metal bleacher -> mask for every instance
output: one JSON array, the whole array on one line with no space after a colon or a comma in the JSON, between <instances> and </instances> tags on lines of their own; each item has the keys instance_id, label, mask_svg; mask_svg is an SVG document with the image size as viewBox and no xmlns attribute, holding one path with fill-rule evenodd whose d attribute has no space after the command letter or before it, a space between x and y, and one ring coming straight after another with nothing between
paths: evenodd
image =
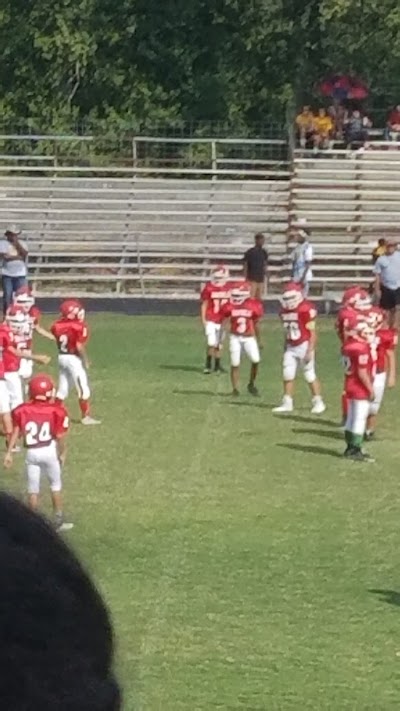
<instances>
[{"instance_id":1,"label":"metal bleacher","mask_svg":"<svg viewBox=\"0 0 400 711\"><path fill-rule=\"evenodd\" d=\"M286 243L289 176L287 167L268 160L219 159L215 156L211 167L185 167L168 164L147 167L137 163L111 168L40 163L0 165L0 213L3 223L15 222L22 226L24 235L28 239L30 276L37 293L61 294L70 291L102 296L163 296L193 297L208 274L211 265L223 260L229 264L233 274L242 272L242 254L252 243L254 233L261 230L269 235L271 252L280 255ZM280 271L277 265L272 270L271 281L277 285L280 281Z\"/></svg>"},{"instance_id":2,"label":"metal bleacher","mask_svg":"<svg viewBox=\"0 0 400 711\"><path fill-rule=\"evenodd\" d=\"M313 294L324 298L354 281L369 284L371 279L371 248L379 237L399 235L400 201L400 144L378 142L363 149L352 151L330 149L317 156L310 151L295 150L292 165L283 156L287 148L283 140L179 139L186 152L159 152L163 139L140 138L134 141L131 160L96 167L92 160L61 159L59 154L20 155L0 154L0 215L2 224L14 222L19 224L28 243L30 277L37 293L55 295L69 293L105 296L168 296L193 299L209 273L210 266L220 261L228 262L233 275L241 273L243 252L252 244L254 232L261 231L266 234L272 262L270 269L270 295L276 293L289 274L287 256L291 246L291 235L306 221L315 248ZM142 151L143 141L154 141L152 155ZM271 147L280 149L280 158L260 151ZM200 150L200 159L195 158L192 143ZM204 159L204 152L209 148L209 158Z\"/></svg>"},{"instance_id":3,"label":"metal bleacher","mask_svg":"<svg viewBox=\"0 0 400 711\"><path fill-rule=\"evenodd\" d=\"M350 283L362 283L366 285L371 283L371 250L380 237L398 237L400 221L400 145L391 143L376 142L365 148L353 151L333 150L314 157L311 152L295 151L291 182L289 218L290 228L294 229L305 220L312 233L315 254L314 283L316 288L321 287L323 293L338 291Z\"/></svg>"}]
</instances>

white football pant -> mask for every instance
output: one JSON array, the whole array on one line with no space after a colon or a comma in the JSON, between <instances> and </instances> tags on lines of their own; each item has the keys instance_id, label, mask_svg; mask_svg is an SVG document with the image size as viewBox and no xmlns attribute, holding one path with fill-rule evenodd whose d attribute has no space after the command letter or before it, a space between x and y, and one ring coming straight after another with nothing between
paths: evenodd
<instances>
[{"instance_id":1,"label":"white football pant","mask_svg":"<svg viewBox=\"0 0 400 711\"><path fill-rule=\"evenodd\" d=\"M28 380L31 379L33 372L33 361L29 359L23 358L21 358L19 372L20 377L24 380Z\"/></svg>"},{"instance_id":2,"label":"white football pant","mask_svg":"<svg viewBox=\"0 0 400 711\"><path fill-rule=\"evenodd\" d=\"M10 404L10 399L9 392L6 381L2 378L0 381L0 415L3 415L9 413L11 409Z\"/></svg>"},{"instance_id":3,"label":"white football pant","mask_svg":"<svg viewBox=\"0 0 400 711\"><path fill-rule=\"evenodd\" d=\"M40 487L41 475L43 474L47 477L52 492L60 492L62 488L61 477L61 468L57 453L56 441L52 441L49 445L42 447L28 449L25 462L25 469L26 471L28 494L40 494Z\"/></svg>"},{"instance_id":4,"label":"white football pant","mask_svg":"<svg viewBox=\"0 0 400 711\"><path fill-rule=\"evenodd\" d=\"M370 403L369 412L370 415L377 415L380 409L384 394L386 383L386 372L382 372L375 375L373 383L374 399L372 403Z\"/></svg>"},{"instance_id":5,"label":"white football pant","mask_svg":"<svg viewBox=\"0 0 400 711\"><path fill-rule=\"evenodd\" d=\"M238 367L240 364L242 351L244 351L246 355L253 364L256 364L260 362L260 353L257 339L253 336L249 336L245 337L231 334L229 347L230 349L230 361L232 367Z\"/></svg>"},{"instance_id":6,"label":"white football pant","mask_svg":"<svg viewBox=\"0 0 400 711\"><path fill-rule=\"evenodd\" d=\"M346 421L345 430L357 435L362 436L365 434L367 419L369 414L370 406L370 402L367 400L348 399L348 412Z\"/></svg>"},{"instance_id":7,"label":"white football pant","mask_svg":"<svg viewBox=\"0 0 400 711\"><path fill-rule=\"evenodd\" d=\"M286 382L295 380L295 379L299 365L302 368L305 380L310 384L316 380L315 363L315 354L307 363L304 360L307 353L309 344L306 342L296 346L288 346L284 352L283 361L283 380Z\"/></svg>"},{"instance_id":8,"label":"white football pant","mask_svg":"<svg viewBox=\"0 0 400 711\"><path fill-rule=\"evenodd\" d=\"M7 387L9 399L9 410L7 411L13 410L21 404L22 404L24 400L23 391L23 385L22 380L18 372L10 372L5 374L5 380Z\"/></svg>"},{"instance_id":9,"label":"white football pant","mask_svg":"<svg viewBox=\"0 0 400 711\"><path fill-rule=\"evenodd\" d=\"M87 400L90 398L90 391L87 374L81 360L78 356L68 354L64 354L58 356L59 368L59 379L57 393L56 397L64 401L68 396L70 388L75 386L80 399Z\"/></svg>"},{"instance_id":10,"label":"white football pant","mask_svg":"<svg viewBox=\"0 0 400 711\"><path fill-rule=\"evenodd\" d=\"M208 348L217 348L221 345L223 333L221 324L219 324L209 321L207 321L205 325L205 334Z\"/></svg>"}]
</instances>

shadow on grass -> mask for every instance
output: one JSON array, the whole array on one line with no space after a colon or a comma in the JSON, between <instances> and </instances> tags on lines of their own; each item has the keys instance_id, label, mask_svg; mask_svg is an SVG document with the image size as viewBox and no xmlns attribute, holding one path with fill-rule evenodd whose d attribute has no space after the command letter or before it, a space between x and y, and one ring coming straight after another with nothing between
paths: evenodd
<instances>
[{"instance_id":1,"label":"shadow on grass","mask_svg":"<svg viewBox=\"0 0 400 711\"><path fill-rule=\"evenodd\" d=\"M175 389L171 392L174 394L186 396L201 396L216 397L221 395L219 393L208 390L193 390L179 389Z\"/></svg>"},{"instance_id":2,"label":"shadow on grass","mask_svg":"<svg viewBox=\"0 0 400 711\"><path fill-rule=\"evenodd\" d=\"M380 601L396 606L400 606L400 592L392 590L373 589L369 589L368 592L379 596Z\"/></svg>"},{"instance_id":3,"label":"shadow on grass","mask_svg":"<svg viewBox=\"0 0 400 711\"><path fill-rule=\"evenodd\" d=\"M163 364L159 366L160 369L172 371L190 372L197 373L203 373L203 368L190 365L177 365L173 364L169 365Z\"/></svg>"},{"instance_id":4,"label":"shadow on grass","mask_svg":"<svg viewBox=\"0 0 400 711\"><path fill-rule=\"evenodd\" d=\"M344 436L343 432L336 430L337 431L331 430L310 429L304 428L292 428L292 432L296 434L303 434L314 435L320 437L344 441Z\"/></svg>"},{"instance_id":5,"label":"shadow on grass","mask_svg":"<svg viewBox=\"0 0 400 711\"><path fill-rule=\"evenodd\" d=\"M338 451L316 445L305 445L290 443L278 443L277 446L283 448L289 449L289 450L301 452L309 454L318 454L342 459L342 454Z\"/></svg>"},{"instance_id":6,"label":"shadow on grass","mask_svg":"<svg viewBox=\"0 0 400 711\"><path fill-rule=\"evenodd\" d=\"M320 416L307 416L299 415L288 413L275 413L274 416L280 419L285 419L290 420L297 423L306 424L323 425L327 426L338 427L340 421L329 420L325 419Z\"/></svg>"},{"instance_id":7,"label":"shadow on grass","mask_svg":"<svg viewBox=\"0 0 400 711\"><path fill-rule=\"evenodd\" d=\"M244 391L243 395L250 399L245 400L241 399L231 399L233 400L227 404L242 407L247 407L272 410L273 404L264 403L259 401L259 398L253 397L245 392ZM233 397L230 393L228 397Z\"/></svg>"}]
</instances>

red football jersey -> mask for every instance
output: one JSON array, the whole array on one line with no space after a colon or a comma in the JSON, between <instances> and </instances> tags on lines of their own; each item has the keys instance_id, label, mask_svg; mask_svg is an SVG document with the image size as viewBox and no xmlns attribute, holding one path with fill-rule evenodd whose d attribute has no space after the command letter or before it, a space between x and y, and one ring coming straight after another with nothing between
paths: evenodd
<instances>
[{"instance_id":1,"label":"red football jersey","mask_svg":"<svg viewBox=\"0 0 400 711\"><path fill-rule=\"evenodd\" d=\"M255 336L255 325L262 316L264 312L263 305L258 299L248 298L241 304L235 304L231 302L224 305L222 309L222 320L226 318L230 318L230 332L235 335L246 337Z\"/></svg>"},{"instance_id":2,"label":"red football jersey","mask_svg":"<svg viewBox=\"0 0 400 711\"><path fill-rule=\"evenodd\" d=\"M348 306L344 306L338 312L335 324L336 331L339 338L343 344L345 340L345 333L349 322L353 319L355 314L355 310Z\"/></svg>"},{"instance_id":3,"label":"red football jersey","mask_svg":"<svg viewBox=\"0 0 400 711\"><path fill-rule=\"evenodd\" d=\"M359 378L357 373L361 369L366 369L369 376L373 380L376 368L376 359L374 356L374 350L367 343L361 342L351 339L349 339L342 349L343 362L345 369L345 388L346 396L350 399L368 400L370 396L369 392Z\"/></svg>"},{"instance_id":4,"label":"red football jersey","mask_svg":"<svg viewBox=\"0 0 400 711\"><path fill-rule=\"evenodd\" d=\"M222 319L221 310L224 305L229 302L230 297L231 285L227 283L223 286L208 282L202 290L200 298L202 302L207 302L206 315L206 320L218 324L222 323Z\"/></svg>"},{"instance_id":5,"label":"red football jersey","mask_svg":"<svg viewBox=\"0 0 400 711\"><path fill-rule=\"evenodd\" d=\"M31 401L20 405L12 412L13 424L19 428L24 441L24 446L29 449L48 446L52 441L63 435L68 431L69 425L68 413L63 405L50 402L35 401Z\"/></svg>"},{"instance_id":6,"label":"red football jersey","mask_svg":"<svg viewBox=\"0 0 400 711\"><path fill-rule=\"evenodd\" d=\"M3 355L4 371L7 373L19 372L21 356L16 355L10 351L8 347L4 351ZM22 333L15 334L9 327L4 324L1 326L8 331L8 338L9 340L8 345L20 350L25 349L26 347L26 336Z\"/></svg>"},{"instance_id":7,"label":"red football jersey","mask_svg":"<svg viewBox=\"0 0 400 711\"><path fill-rule=\"evenodd\" d=\"M54 336L56 340L59 352L61 354L79 355L77 348L78 344L84 344L88 339L88 328L85 322L76 320L60 319L53 324L51 328L51 332Z\"/></svg>"},{"instance_id":8,"label":"red football jersey","mask_svg":"<svg viewBox=\"0 0 400 711\"><path fill-rule=\"evenodd\" d=\"M398 335L396 329L383 328L378 331L376 335L376 352L377 356L376 367L376 372L381 373L386 371L386 358L387 352L395 349L398 342Z\"/></svg>"},{"instance_id":9,"label":"red football jersey","mask_svg":"<svg viewBox=\"0 0 400 711\"><path fill-rule=\"evenodd\" d=\"M8 348L14 345L14 338L12 333L9 327L5 323L0 323L0 379L4 379L4 377L6 370L7 360L10 355L12 355L8 353Z\"/></svg>"},{"instance_id":10,"label":"red football jersey","mask_svg":"<svg viewBox=\"0 0 400 711\"><path fill-rule=\"evenodd\" d=\"M286 330L286 340L288 345L293 346L297 346L310 340L311 338L311 331L307 328L308 324L314 322L317 316L317 311L313 304L309 301L304 301L295 309L290 309L282 308L280 312L280 317Z\"/></svg>"}]
</instances>

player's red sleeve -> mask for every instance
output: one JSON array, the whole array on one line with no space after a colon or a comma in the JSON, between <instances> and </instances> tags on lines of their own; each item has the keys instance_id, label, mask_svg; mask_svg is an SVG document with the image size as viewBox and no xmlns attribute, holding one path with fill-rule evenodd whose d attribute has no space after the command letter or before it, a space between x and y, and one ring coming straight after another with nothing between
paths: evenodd
<instances>
[{"instance_id":1,"label":"player's red sleeve","mask_svg":"<svg viewBox=\"0 0 400 711\"><path fill-rule=\"evenodd\" d=\"M264 314L264 308L262 303L260 302L259 301L256 305L256 316L257 318L261 318Z\"/></svg>"},{"instance_id":2,"label":"player's red sleeve","mask_svg":"<svg viewBox=\"0 0 400 711\"><path fill-rule=\"evenodd\" d=\"M79 344L83 344L87 342L89 335L88 328L86 324L82 323L80 326L77 336L77 341Z\"/></svg>"},{"instance_id":3,"label":"player's red sleeve","mask_svg":"<svg viewBox=\"0 0 400 711\"><path fill-rule=\"evenodd\" d=\"M231 306L229 303L225 303L227 304L222 305L220 312L222 319L225 319L230 317L231 313Z\"/></svg>"},{"instance_id":4,"label":"player's red sleeve","mask_svg":"<svg viewBox=\"0 0 400 711\"><path fill-rule=\"evenodd\" d=\"M205 285L201 292L200 297L201 301L207 301L209 298L210 292L210 288L208 284L206 285Z\"/></svg>"},{"instance_id":5,"label":"player's red sleeve","mask_svg":"<svg viewBox=\"0 0 400 711\"><path fill-rule=\"evenodd\" d=\"M35 325L37 325L38 324L40 320L42 315L40 310L37 306L33 306L30 311L30 315L34 320Z\"/></svg>"},{"instance_id":6,"label":"player's red sleeve","mask_svg":"<svg viewBox=\"0 0 400 711\"><path fill-rule=\"evenodd\" d=\"M67 433L69 429L69 418L67 410L61 404L56 408L55 415L55 432L56 436L61 436Z\"/></svg>"}]
</instances>

